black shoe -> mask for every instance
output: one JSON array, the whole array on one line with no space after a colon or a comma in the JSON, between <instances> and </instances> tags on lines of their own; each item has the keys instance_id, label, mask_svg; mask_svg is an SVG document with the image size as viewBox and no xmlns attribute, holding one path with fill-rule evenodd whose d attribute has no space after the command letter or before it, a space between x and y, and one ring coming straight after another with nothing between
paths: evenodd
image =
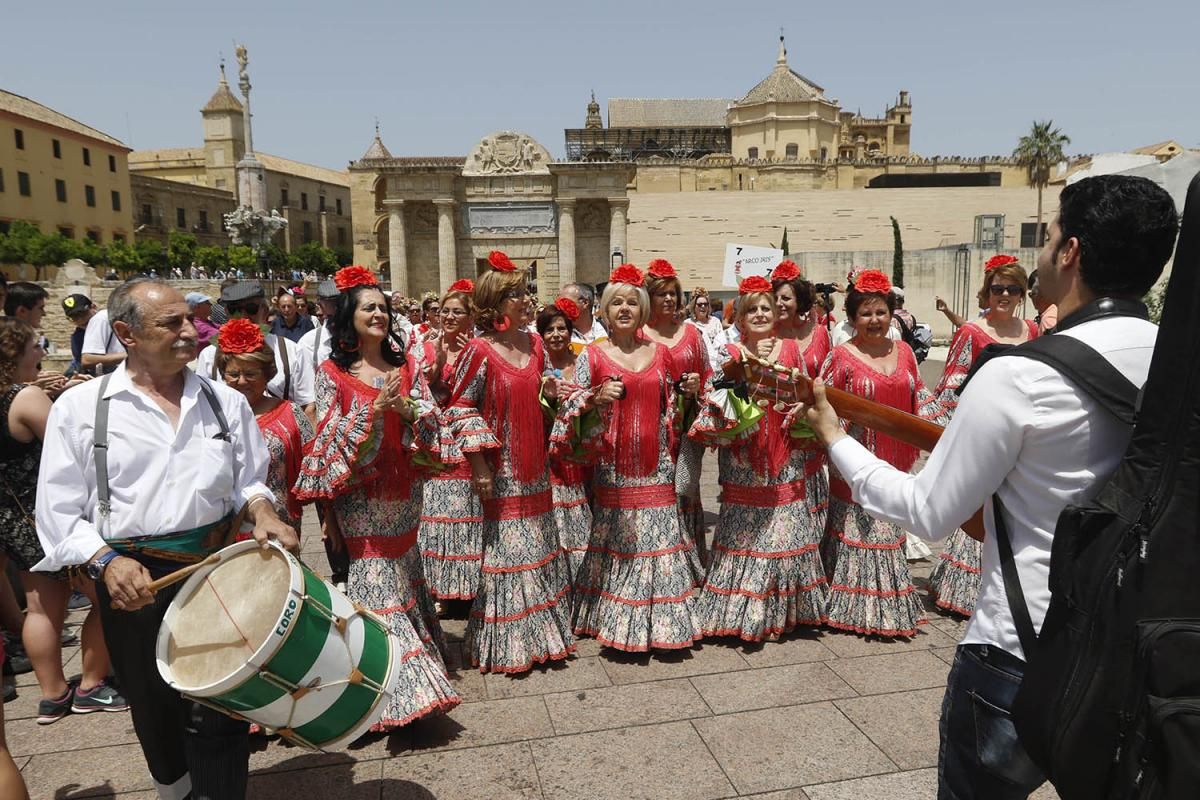
<instances>
[{"instance_id":1,"label":"black shoe","mask_svg":"<svg viewBox=\"0 0 1200 800\"><path fill-rule=\"evenodd\" d=\"M15 684L5 681L3 684L3 703L7 703L17 698L18 694Z\"/></svg>"}]
</instances>

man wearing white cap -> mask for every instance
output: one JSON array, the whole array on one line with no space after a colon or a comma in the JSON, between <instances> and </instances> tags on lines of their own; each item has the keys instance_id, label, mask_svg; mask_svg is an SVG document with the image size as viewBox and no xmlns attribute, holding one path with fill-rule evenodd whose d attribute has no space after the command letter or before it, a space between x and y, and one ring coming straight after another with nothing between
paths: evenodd
<instances>
[{"instance_id":1,"label":"man wearing white cap","mask_svg":"<svg viewBox=\"0 0 1200 800\"><path fill-rule=\"evenodd\" d=\"M193 322L197 330L199 351L203 351L208 345L213 337L217 334L219 327L211 321L212 305L212 298L200 292L190 292L185 295L185 300L193 314Z\"/></svg>"}]
</instances>

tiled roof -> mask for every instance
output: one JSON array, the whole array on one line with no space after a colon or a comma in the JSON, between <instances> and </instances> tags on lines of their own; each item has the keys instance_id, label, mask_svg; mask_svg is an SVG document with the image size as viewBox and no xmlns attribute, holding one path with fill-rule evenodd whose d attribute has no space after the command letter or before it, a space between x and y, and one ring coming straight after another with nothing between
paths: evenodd
<instances>
[{"instance_id":1,"label":"tiled roof","mask_svg":"<svg viewBox=\"0 0 1200 800\"><path fill-rule=\"evenodd\" d=\"M216 112L225 111L242 112L244 108L242 103L233 95L222 73L222 77L216 90L208 102L203 108L201 112Z\"/></svg>"},{"instance_id":2,"label":"tiled roof","mask_svg":"<svg viewBox=\"0 0 1200 800\"><path fill-rule=\"evenodd\" d=\"M334 170L259 152L255 152L256 156L268 170L349 188L349 176L347 172Z\"/></svg>"},{"instance_id":3,"label":"tiled roof","mask_svg":"<svg viewBox=\"0 0 1200 800\"><path fill-rule=\"evenodd\" d=\"M724 98L686 98L682 99L666 98L610 98L608 102L608 124L610 128L667 128L690 127L725 127L727 109L732 100Z\"/></svg>"},{"instance_id":4,"label":"tiled roof","mask_svg":"<svg viewBox=\"0 0 1200 800\"><path fill-rule=\"evenodd\" d=\"M131 169L135 169L140 166L145 166L167 161L177 162L181 161L188 162L204 163L204 153L203 148L161 148L131 152L127 158Z\"/></svg>"},{"instance_id":5,"label":"tiled roof","mask_svg":"<svg viewBox=\"0 0 1200 800\"><path fill-rule=\"evenodd\" d=\"M746 94L741 100L737 101L737 105L746 105L769 102L798 102L816 99L823 99L823 89L789 68L786 64L778 65L769 75Z\"/></svg>"},{"instance_id":6,"label":"tiled roof","mask_svg":"<svg viewBox=\"0 0 1200 800\"><path fill-rule=\"evenodd\" d=\"M100 131L28 98L0 89L0 110L45 124L60 128L118 147L128 149L124 143Z\"/></svg>"},{"instance_id":7,"label":"tiled roof","mask_svg":"<svg viewBox=\"0 0 1200 800\"><path fill-rule=\"evenodd\" d=\"M391 154L382 142L380 137L377 133L368 149L363 156L361 160L367 160L391 158Z\"/></svg>"}]
</instances>

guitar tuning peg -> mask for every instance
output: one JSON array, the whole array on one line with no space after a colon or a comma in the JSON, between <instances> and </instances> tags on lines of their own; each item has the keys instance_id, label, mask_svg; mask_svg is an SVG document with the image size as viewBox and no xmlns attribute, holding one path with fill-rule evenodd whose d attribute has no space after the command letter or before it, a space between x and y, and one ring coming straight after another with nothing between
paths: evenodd
<instances>
[{"instance_id":1,"label":"guitar tuning peg","mask_svg":"<svg viewBox=\"0 0 1200 800\"><path fill-rule=\"evenodd\" d=\"M787 405L781 401L777 401L774 406L774 410L780 413L785 413L787 409Z\"/></svg>"},{"instance_id":2,"label":"guitar tuning peg","mask_svg":"<svg viewBox=\"0 0 1200 800\"><path fill-rule=\"evenodd\" d=\"M769 401L765 399L760 399L755 402L757 406L762 409L766 409L769 405Z\"/></svg>"}]
</instances>

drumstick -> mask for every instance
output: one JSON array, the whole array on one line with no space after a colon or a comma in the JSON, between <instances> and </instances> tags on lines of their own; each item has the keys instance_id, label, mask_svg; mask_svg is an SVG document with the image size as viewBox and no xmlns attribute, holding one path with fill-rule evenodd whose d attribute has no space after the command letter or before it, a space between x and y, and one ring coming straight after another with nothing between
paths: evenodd
<instances>
[{"instance_id":1,"label":"drumstick","mask_svg":"<svg viewBox=\"0 0 1200 800\"><path fill-rule=\"evenodd\" d=\"M149 592L154 593L186 578L203 567L219 562L222 554L218 551L211 554L201 561L182 568L151 582L148 586Z\"/></svg>"}]
</instances>

